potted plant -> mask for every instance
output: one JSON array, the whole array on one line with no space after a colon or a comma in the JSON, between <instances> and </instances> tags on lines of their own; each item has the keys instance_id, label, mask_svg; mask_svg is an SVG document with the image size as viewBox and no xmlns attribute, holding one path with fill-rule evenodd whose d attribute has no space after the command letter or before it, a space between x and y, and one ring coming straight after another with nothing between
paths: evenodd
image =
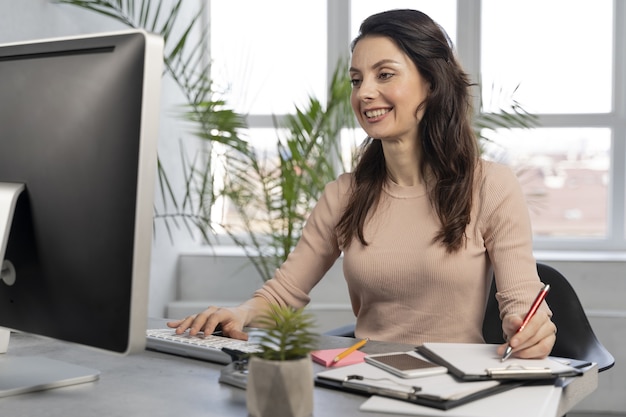
<instances>
[{"instance_id":1,"label":"potted plant","mask_svg":"<svg viewBox=\"0 0 626 417\"><path fill-rule=\"evenodd\" d=\"M310 353L315 347L317 336L312 330L314 326L313 317L302 309L272 305L267 315L259 319L257 323L260 327L250 332L250 338L260 345L260 351L250 355L248 370L248 378L246 392L247 407L250 417L310 417L313 412L313 390L314 386L313 367Z\"/></svg>"}]
</instances>

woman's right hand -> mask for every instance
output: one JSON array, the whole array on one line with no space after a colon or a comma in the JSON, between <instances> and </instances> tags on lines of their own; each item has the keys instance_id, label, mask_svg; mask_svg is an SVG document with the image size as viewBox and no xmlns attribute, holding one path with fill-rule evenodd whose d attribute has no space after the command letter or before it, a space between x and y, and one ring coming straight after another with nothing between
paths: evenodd
<instances>
[{"instance_id":1,"label":"woman's right hand","mask_svg":"<svg viewBox=\"0 0 626 417\"><path fill-rule=\"evenodd\" d=\"M205 334L210 334L214 332L218 325L221 325L221 329L224 336L242 340L248 340L248 335L243 330L244 326L254 322L254 320L268 311L269 307L269 303L260 297L254 297L236 307L228 308L212 306L200 313L189 316L181 320L171 321L167 323L168 327L176 329L176 334L181 334L188 331L192 337L202 331Z\"/></svg>"},{"instance_id":2,"label":"woman's right hand","mask_svg":"<svg viewBox=\"0 0 626 417\"><path fill-rule=\"evenodd\" d=\"M243 327L247 324L248 309L241 306L232 308L223 308L211 306L202 312L192 315L180 320L167 322L167 326L176 329L176 334L181 334L187 331L193 336L201 332L205 334L210 334L214 332L218 325L221 325L222 332L225 336L242 340L248 340L248 335L243 331Z\"/></svg>"}]
</instances>

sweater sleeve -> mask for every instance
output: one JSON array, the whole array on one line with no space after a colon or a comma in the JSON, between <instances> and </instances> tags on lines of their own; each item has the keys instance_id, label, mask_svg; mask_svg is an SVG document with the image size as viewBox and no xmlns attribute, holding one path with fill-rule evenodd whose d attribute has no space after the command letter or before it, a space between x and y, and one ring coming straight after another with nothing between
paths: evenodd
<instances>
[{"instance_id":1,"label":"sweater sleeve","mask_svg":"<svg viewBox=\"0 0 626 417\"><path fill-rule=\"evenodd\" d=\"M483 181L480 191L480 199L483 203L483 237L496 279L497 293L501 317L510 314L525 314L542 286L536 270L536 262L532 250L532 230L528 208L522 189L516 176L508 166L492 163L483 163ZM545 302L541 308L551 314Z\"/></svg>"},{"instance_id":2,"label":"sweater sleeve","mask_svg":"<svg viewBox=\"0 0 626 417\"><path fill-rule=\"evenodd\" d=\"M338 179L327 184L321 197L311 212L303 229L301 237L293 251L289 254L286 260L275 272L273 278L269 280L258 290L253 295L257 297L262 297L272 304L289 305L299 309L310 302L309 292L323 277L340 255L340 251L336 233L336 225L343 211L348 194L351 178L350 174L342 174Z\"/></svg>"}]
</instances>

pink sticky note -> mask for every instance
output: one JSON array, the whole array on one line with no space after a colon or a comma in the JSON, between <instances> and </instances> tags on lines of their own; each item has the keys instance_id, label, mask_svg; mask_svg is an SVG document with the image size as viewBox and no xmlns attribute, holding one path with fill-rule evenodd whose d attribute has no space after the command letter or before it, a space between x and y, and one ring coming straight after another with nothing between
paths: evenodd
<instances>
[{"instance_id":1,"label":"pink sticky note","mask_svg":"<svg viewBox=\"0 0 626 417\"><path fill-rule=\"evenodd\" d=\"M349 354L348 356L333 364L333 359L339 354L345 350L345 348L341 348L337 349L329 349L319 350L311 352L311 356L314 361L327 367L335 367L349 365L359 363L364 361L365 353L357 350Z\"/></svg>"}]
</instances>

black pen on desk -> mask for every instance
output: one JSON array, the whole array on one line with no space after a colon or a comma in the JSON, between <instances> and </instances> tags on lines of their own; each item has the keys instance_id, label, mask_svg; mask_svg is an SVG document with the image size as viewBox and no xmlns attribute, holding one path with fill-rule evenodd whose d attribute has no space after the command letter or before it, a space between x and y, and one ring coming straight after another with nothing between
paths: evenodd
<instances>
[{"instance_id":1,"label":"black pen on desk","mask_svg":"<svg viewBox=\"0 0 626 417\"><path fill-rule=\"evenodd\" d=\"M532 304L521 325L515 334L516 334L522 331L535 314L540 305L547 295L547 294L550 289L550 285L546 284L540 291ZM508 345L501 360L504 361L508 359L512 353L514 349L510 345Z\"/></svg>"},{"instance_id":2,"label":"black pen on desk","mask_svg":"<svg viewBox=\"0 0 626 417\"><path fill-rule=\"evenodd\" d=\"M369 339L370 338L365 338L340 353L332 360L332 364L334 364L338 362L347 356L351 353L357 350L361 347L365 345Z\"/></svg>"}]
</instances>

